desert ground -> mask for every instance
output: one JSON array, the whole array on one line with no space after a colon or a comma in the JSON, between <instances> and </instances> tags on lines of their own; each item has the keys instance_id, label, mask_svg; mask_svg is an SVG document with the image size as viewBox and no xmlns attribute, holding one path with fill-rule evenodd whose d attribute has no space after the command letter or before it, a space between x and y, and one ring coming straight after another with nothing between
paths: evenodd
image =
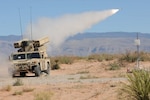
<instances>
[{"instance_id":1,"label":"desert ground","mask_svg":"<svg viewBox=\"0 0 150 100\"><path fill-rule=\"evenodd\" d=\"M30 76L24 77L17 77L13 78L9 77L0 77L0 100L52 100L120 100L120 88L122 88L122 83L126 83L127 81L126 77L127 73L127 69L132 69L135 67L136 63L125 63L126 67L123 67L117 70L109 70L110 64L111 63L115 61L100 61L102 62L92 60L90 61L82 60L78 60L71 64L60 64L60 69L56 70L51 70L50 75L46 75L44 74L39 77L34 77ZM18 86L13 86L17 79L21 80L23 84L24 85ZM141 62L141 65L147 67L149 63L147 62ZM37 97L41 98L39 97L44 95L45 99L37 99Z\"/></svg>"}]
</instances>

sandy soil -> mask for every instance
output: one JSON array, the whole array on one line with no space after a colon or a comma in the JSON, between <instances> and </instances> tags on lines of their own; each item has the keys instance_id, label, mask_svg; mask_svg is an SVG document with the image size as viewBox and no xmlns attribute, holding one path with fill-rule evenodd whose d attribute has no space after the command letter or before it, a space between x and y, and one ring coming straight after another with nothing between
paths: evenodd
<instances>
[{"instance_id":1,"label":"sandy soil","mask_svg":"<svg viewBox=\"0 0 150 100\"><path fill-rule=\"evenodd\" d=\"M22 86L12 86L12 83L16 80L11 78L5 79L1 78L0 82L3 83L4 80L5 82L2 86L1 84L0 96L0 100L34 100L37 96L39 94L46 97L50 98L50 100L119 100L119 90L122 86L121 82L126 82L126 80L122 80L118 79L121 78L125 79L127 68L128 67L124 67L118 70L109 70L109 64L113 62L114 61L102 61L104 62L91 61L79 60L81 61L76 61L75 63L68 65L64 64L60 65L61 69L57 70L52 70L50 76L42 76L38 78L33 77L21 78L19 79L23 80L24 85ZM135 65L135 63L131 63L133 64L125 64L129 67L128 68L132 69ZM145 66L149 66L148 62L143 62L142 65ZM26 82L27 80L29 81L33 81L36 83L32 84ZM13 80L9 84L5 84L5 83L10 80L10 81ZM57 81L60 80L62 81ZM98 80L100 81L95 81Z\"/></svg>"}]
</instances>

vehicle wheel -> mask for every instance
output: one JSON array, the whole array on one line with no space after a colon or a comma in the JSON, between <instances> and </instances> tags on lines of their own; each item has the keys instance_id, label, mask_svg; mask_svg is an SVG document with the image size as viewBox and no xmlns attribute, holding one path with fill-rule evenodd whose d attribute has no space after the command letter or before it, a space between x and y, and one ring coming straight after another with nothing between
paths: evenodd
<instances>
[{"instance_id":1,"label":"vehicle wheel","mask_svg":"<svg viewBox=\"0 0 150 100\"><path fill-rule=\"evenodd\" d=\"M41 73L41 70L39 66L37 65L35 68L34 66L35 76L39 77Z\"/></svg>"},{"instance_id":2,"label":"vehicle wheel","mask_svg":"<svg viewBox=\"0 0 150 100\"><path fill-rule=\"evenodd\" d=\"M26 75L26 73L24 72L20 72L20 76L23 77L27 76Z\"/></svg>"},{"instance_id":3,"label":"vehicle wheel","mask_svg":"<svg viewBox=\"0 0 150 100\"><path fill-rule=\"evenodd\" d=\"M50 74L50 64L47 64L47 71L46 69L45 73Z\"/></svg>"}]
</instances>

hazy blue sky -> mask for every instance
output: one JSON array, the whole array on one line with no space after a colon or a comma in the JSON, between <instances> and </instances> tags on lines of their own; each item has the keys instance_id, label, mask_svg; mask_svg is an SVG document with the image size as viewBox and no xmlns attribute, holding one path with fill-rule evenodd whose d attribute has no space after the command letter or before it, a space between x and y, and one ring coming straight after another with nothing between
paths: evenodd
<instances>
[{"instance_id":1,"label":"hazy blue sky","mask_svg":"<svg viewBox=\"0 0 150 100\"><path fill-rule=\"evenodd\" d=\"M20 8L22 23L22 28L24 32L28 24L30 24L30 7L32 7L32 19L33 23L40 18L44 17L53 18L61 16L67 14L75 14L83 12L92 11L98 11L111 9L116 8L120 9L120 11L116 14L110 17L104 21L98 24L94 25L91 29L85 31L90 32L101 32L120 31L135 32L150 33L150 0L1 0L0 3L0 35L20 35L20 26L19 11L18 9Z\"/></svg>"}]
</instances>

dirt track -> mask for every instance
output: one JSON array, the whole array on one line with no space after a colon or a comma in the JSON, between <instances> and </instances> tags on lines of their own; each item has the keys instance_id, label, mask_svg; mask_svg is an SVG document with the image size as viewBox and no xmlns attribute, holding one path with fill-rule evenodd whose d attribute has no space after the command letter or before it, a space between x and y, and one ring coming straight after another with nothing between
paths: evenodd
<instances>
[{"instance_id":1,"label":"dirt track","mask_svg":"<svg viewBox=\"0 0 150 100\"><path fill-rule=\"evenodd\" d=\"M115 71L108 70L108 64L111 62L97 62L93 61L93 62L82 61L78 61L70 65L66 64L64 64L60 65L61 69L57 70L51 70L50 76L46 76L45 74L39 77L17 77L13 78L7 77L0 77L0 88L4 88L5 86L10 85L13 87L10 91L0 91L0 100L21 100L27 97L28 97L28 100L33 100L36 93L41 92L50 91L53 95L50 100L111 100L118 100L117 93L118 88L120 88L120 83L126 81L125 74L126 76L126 68L122 68L119 70L113 70ZM24 93L22 95L18 95L14 96L13 94L17 91L22 91L23 88L29 88L34 89L34 91L27 93L22 92ZM17 78L21 79L22 80L24 85L22 86L16 87L11 85L17 80Z\"/></svg>"},{"instance_id":2,"label":"dirt track","mask_svg":"<svg viewBox=\"0 0 150 100\"><path fill-rule=\"evenodd\" d=\"M82 79L82 77L84 78L85 76L85 78L89 76L85 74L84 75L80 74L75 74L77 75L63 75L59 76L61 75L53 76L49 76L33 77L23 77L7 78L9 77L4 78L0 78L0 86L13 85L14 81L15 82L17 78L21 79L23 81L24 85L41 85L41 84L45 85L50 84L65 83L97 83L95 82L99 83L112 82L117 82L124 81L127 79L125 78L96 78L86 79Z\"/></svg>"},{"instance_id":3,"label":"dirt track","mask_svg":"<svg viewBox=\"0 0 150 100\"><path fill-rule=\"evenodd\" d=\"M13 87L13 89L9 92L5 91L0 92L0 100L23 100L21 99L27 100L24 98L28 97L28 100L32 100L34 99L34 95L38 92L40 93L42 91L49 91L53 93L54 95L51 100L107 100L111 99L112 100L116 100L118 93L115 91L118 89L120 82L122 82L126 81L126 78L100 78L84 79L80 78L82 77L86 77L89 75L76 74L78 75L65 75L59 76L61 75L53 76L49 76L33 77L29 77L21 78L19 77L23 82L24 85L20 87ZM12 85L16 80L18 78L1 78L0 81L0 85L2 89L6 86L8 85ZM14 93L18 91L22 91L23 88L28 88L35 89L34 91L29 94L30 93L24 93L21 95L19 95L13 96Z\"/></svg>"},{"instance_id":4,"label":"dirt track","mask_svg":"<svg viewBox=\"0 0 150 100\"><path fill-rule=\"evenodd\" d=\"M35 77L31 75L29 75L26 77L17 77L13 78L9 77L0 77L0 86L8 85L12 85L16 80L18 78L22 80L25 85L29 85L48 84L67 83L91 83L95 82L102 83L112 81L112 82L125 81L126 79L122 77L124 75L120 75L123 73L126 74L125 71L125 70L116 71L112 71L106 70L106 69L108 62L92 62L80 61L70 65L61 65L61 69L57 70L51 70L51 72L49 76L43 73L42 74L40 77Z\"/></svg>"}]
</instances>

